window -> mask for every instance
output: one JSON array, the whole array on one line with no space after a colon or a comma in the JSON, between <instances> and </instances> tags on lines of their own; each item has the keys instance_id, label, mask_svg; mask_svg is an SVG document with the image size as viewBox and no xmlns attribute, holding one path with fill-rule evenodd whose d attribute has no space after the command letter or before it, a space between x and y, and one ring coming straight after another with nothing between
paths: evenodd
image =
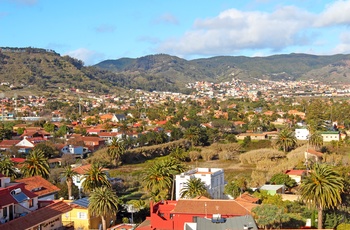
<instances>
[{"instance_id":1,"label":"window","mask_svg":"<svg viewBox=\"0 0 350 230\"><path fill-rule=\"evenodd\" d=\"M77 218L80 219L87 219L87 213L83 212L78 212L77 214Z\"/></svg>"},{"instance_id":2,"label":"window","mask_svg":"<svg viewBox=\"0 0 350 230\"><path fill-rule=\"evenodd\" d=\"M8 214L7 207L4 207L3 210L3 217L5 217L6 218Z\"/></svg>"},{"instance_id":3,"label":"window","mask_svg":"<svg viewBox=\"0 0 350 230\"><path fill-rule=\"evenodd\" d=\"M29 207L33 207L33 199L31 199L27 202L29 203Z\"/></svg>"}]
</instances>

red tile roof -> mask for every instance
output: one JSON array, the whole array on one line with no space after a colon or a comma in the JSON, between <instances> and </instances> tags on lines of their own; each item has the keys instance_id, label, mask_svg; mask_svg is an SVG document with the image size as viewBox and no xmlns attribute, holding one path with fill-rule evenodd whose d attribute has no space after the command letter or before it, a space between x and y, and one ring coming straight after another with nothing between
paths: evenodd
<instances>
[{"instance_id":1,"label":"red tile roof","mask_svg":"<svg viewBox=\"0 0 350 230\"><path fill-rule=\"evenodd\" d=\"M301 176L306 173L306 170L287 170L285 173L285 174L290 175L296 175Z\"/></svg>"},{"instance_id":2,"label":"red tile roof","mask_svg":"<svg viewBox=\"0 0 350 230\"><path fill-rule=\"evenodd\" d=\"M20 140L4 140L0 142L0 147L3 148L9 148L13 146L14 146L20 142Z\"/></svg>"},{"instance_id":3,"label":"red tile roof","mask_svg":"<svg viewBox=\"0 0 350 230\"><path fill-rule=\"evenodd\" d=\"M59 217L63 214L68 212L72 210L72 208L67 204L62 201L59 201L39 209L30 213L23 217L18 218L1 225L1 230L9 230L26 229L31 228L37 225L55 217Z\"/></svg>"},{"instance_id":4,"label":"red tile roof","mask_svg":"<svg viewBox=\"0 0 350 230\"><path fill-rule=\"evenodd\" d=\"M16 204L18 203L11 194L11 191L15 189L21 189L21 193L22 191L27 197L32 198L37 197L37 195L26 189L25 188L24 184L20 183L5 187L7 188L0 188L0 198L1 196L0 203L0 208L1 208L10 204Z\"/></svg>"},{"instance_id":5,"label":"red tile roof","mask_svg":"<svg viewBox=\"0 0 350 230\"><path fill-rule=\"evenodd\" d=\"M27 159L23 158L10 158L12 162L17 163L22 163Z\"/></svg>"},{"instance_id":6,"label":"red tile roof","mask_svg":"<svg viewBox=\"0 0 350 230\"><path fill-rule=\"evenodd\" d=\"M216 200L208 199L179 199L176 206L171 213L194 214L201 214L205 215L206 214L210 215L220 213L221 215L240 216L250 214L251 208L257 206L257 204L251 204L252 207L245 207L240 204L234 200L220 200L214 199Z\"/></svg>"},{"instance_id":7,"label":"red tile roof","mask_svg":"<svg viewBox=\"0 0 350 230\"><path fill-rule=\"evenodd\" d=\"M43 196L47 195L60 191L60 189L46 180L40 176L34 176L32 177L21 179L16 180L16 182L24 183L26 189L32 192L38 196ZM42 189L37 189L40 188Z\"/></svg>"}]
</instances>

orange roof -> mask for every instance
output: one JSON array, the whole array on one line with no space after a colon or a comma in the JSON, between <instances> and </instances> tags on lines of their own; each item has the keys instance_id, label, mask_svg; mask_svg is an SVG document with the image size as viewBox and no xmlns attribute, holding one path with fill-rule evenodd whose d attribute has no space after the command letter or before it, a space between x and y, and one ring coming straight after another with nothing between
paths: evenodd
<instances>
[{"instance_id":1,"label":"orange roof","mask_svg":"<svg viewBox=\"0 0 350 230\"><path fill-rule=\"evenodd\" d=\"M16 182L24 183L25 184L25 188L30 191L39 196L50 195L48 194L54 193L60 191L60 189L46 180L40 176L32 176L34 177L25 178L16 180Z\"/></svg>"},{"instance_id":2,"label":"orange roof","mask_svg":"<svg viewBox=\"0 0 350 230\"><path fill-rule=\"evenodd\" d=\"M4 140L0 142L0 147L11 147L19 143L21 141L19 140Z\"/></svg>"},{"instance_id":3,"label":"orange roof","mask_svg":"<svg viewBox=\"0 0 350 230\"><path fill-rule=\"evenodd\" d=\"M322 157L323 155L324 154L313 149L307 149L307 153L310 154L314 155L318 157Z\"/></svg>"},{"instance_id":4,"label":"orange roof","mask_svg":"<svg viewBox=\"0 0 350 230\"><path fill-rule=\"evenodd\" d=\"M254 197L248 193L244 193L242 194L238 197L235 200L235 201L240 202L256 203L259 201L259 198Z\"/></svg>"},{"instance_id":5,"label":"orange roof","mask_svg":"<svg viewBox=\"0 0 350 230\"><path fill-rule=\"evenodd\" d=\"M234 215L241 216L245 215L250 214L251 208L257 206L257 204L252 204L248 207L242 205L234 200L220 200L214 199L216 200L208 199L179 199L176 206L172 211L172 213L195 214L206 214L210 215L214 214L219 213L223 215Z\"/></svg>"},{"instance_id":6,"label":"orange roof","mask_svg":"<svg viewBox=\"0 0 350 230\"><path fill-rule=\"evenodd\" d=\"M62 201L58 201L32 212L31 212L24 216L13 220L1 225L1 229L3 230L24 229L28 229L32 228L37 225L55 217L59 217L63 214L68 212L72 210L72 208L67 204Z\"/></svg>"},{"instance_id":7,"label":"orange roof","mask_svg":"<svg viewBox=\"0 0 350 230\"><path fill-rule=\"evenodd\" d=\"M290 175L295 175L302 176L305 172L306 174L306 170L287 170L285 173L285 174Z\"/></svg>"}]
</instances>

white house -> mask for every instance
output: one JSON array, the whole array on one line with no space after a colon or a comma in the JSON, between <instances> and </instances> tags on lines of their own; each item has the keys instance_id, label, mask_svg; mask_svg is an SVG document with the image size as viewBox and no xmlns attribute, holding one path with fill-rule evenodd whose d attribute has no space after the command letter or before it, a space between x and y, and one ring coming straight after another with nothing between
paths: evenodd
<instances>
[{"instance_id":1,"label":"white house","mask_svg":"<svg viewBox=\"0 0 350 230\"><path fill-rule=\"evenodd\" d=\"M224 199L224 190L225 184L224 177L224 173L223 169L217 168L195 168L197 169L190 170L186 172L176 176L175 181L176 179L176 192L175 190L176 200L177 200L181 198L181 189L185 187L187 182L192 178L199 178L206 184L208 193L210 194L211 198L216 199Z\"/></svg>"},{"instance_id":2,"label":"white house","mask_svg":"<svg viewBox=\"0 0 350 230\"><path fill-rule=\"evenodd\" d=\"M321 132L321 134L323 138L323 142L338 141L340 140L340 132L338 131L324 131L326 132Z\"/></svg>"},{"instance_id":3,"label":"white house","mask_svg":"<svg viewBox=\"0 0 350 230\"><path fill-rule=\"evenodd\" d=\"M295 129L295 136L297 140L308 140L309 136L309 134L310 134L308 129L306 128L302 128L298 129Z\"/></svg>"}]
</instances>

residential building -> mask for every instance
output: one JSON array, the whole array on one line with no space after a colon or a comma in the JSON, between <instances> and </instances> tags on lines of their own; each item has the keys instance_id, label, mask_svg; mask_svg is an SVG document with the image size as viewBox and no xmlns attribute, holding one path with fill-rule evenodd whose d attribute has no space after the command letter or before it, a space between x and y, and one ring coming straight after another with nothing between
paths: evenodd
<instances>
[{"instance_id":1,"label":"residential building","mask_svg":"<svg viewBox=\"0 0 350 230\"><path fill-rule=\"evenodd\" d=\"M74 226L74 229L84 230L95 229L101 229L102 221L100 217L91 215L88 210L89 202L88 196L80 199L72 201L73 200L64 200L66 201L63 201L71 207L70 211L65 213L61 215L62 221L69 222L73 222ZM111 227L115 223L116 219L116 216L111 215L106 218L107 227Z\"/></svg>"},{"instance_id":2,"label":"residential building","mask_svg":"<svg viewBox=\"0 0 350 230\"><path fill-rule=\"evenodd\" d=\"M45 230L54 229L58 229L66 225L62 222L61 215L66 212L67 212L72 208L68 205L58 201L46 201L42 204L39 200L39 195L34 192L27 189L26 184L18 182L11 182L9 177L0 174L0 230L10 230L19 229L32 230L41 229Z\"/></svg>"},{"instance_id":3,"label":"residential building","mask_svg":"<svg viewBox=\"0 0 350 230\"><path fill-rule=\"evenodd\" d=\"M94 151L100 148L105 146L105 140L99 137L89 136L85 136L81 137L82 141L83 141L85 146L87 147L92 151Z\"/></svg>"},{"instance_id":4,"label":"residential building","mask_svg":"<svg viewBox=\"0 0 350 230\"><path fill-rule=\"evenodd\" d=\"M59 192L59 188L40 176L35 176L21 179L17 179L16 182L24 184L25 188L33 193L38 196L38 200L53 200L55 199L55 195Z\"/></svg>"},{"instance_id":5,"label":"residential building","mask_svg":"<svg viewBox=\"0 0 350 230\"><path fill-rule=\"evenodd\" d=\"M84 180L84 176L86 172L90 169L92 165L90 164L86 164L88 165L73 166L73 171L74 171L78 174L75 176L73 176L73 182L78 188L80 193L82 190L82 184ZM104 168L101 170L105 171L109 170ZM107 173L106 171L107 177L109 177L108 171Z\"/></svg>"},{"instance_id":6,"label":"residential building","mask_svg":"<svg viewBox=\"0 0 350 230\"><path fill-rule=\"evenodd\" d=\"M338 141L340 140L340 132L338 131L327 131L325 132L321 132L321 134L323 138L323 142Z\"/></svg>"},{"instance_id":7,"label":"residential building","mask_svg":"<svg viewBox=\"0 0 350 230\"><path fill-rule=\"evenodd\" d=\"M199 224L198 218L206 218L215 221L219 218L226 221L230 218L235 217L250 217L252 208L258 206L258 204L248 203L245 204L239 203L234 200L217 200L200 197L197 199L181 199L177 201L163 201L156 203L150 203L150 216L135 229L140 230L149 230L153 229L174 230L184 229L185 224L191 223L192 228L185 228L188 229L201 229L200 227L196 228L196 223ZM250 222L252 226L256 226L252 218L247 218L248 222L242 223L241 229ZM220 225L226 228L219 228L222 229L227 229L226 225ZM231 229L236 229L231 224Z\"/></svg>"},{"instance_id":8,"label":"residential building","mask_svg":"<svg viewBox=\"0 0 350 230\"><path fill-rule=\"evenodd\" d=\"M304 153L305 160L307 163L309 159L310 159L315 162L317 162L321 161L323 157L323 153L317 151L313 149L308 148Z\"/></svg>"},{"instance_id":9,"label":"residential building","mask_svg":"<svg viewBox=\"0 0 350 230\"><path fill-rule=\"evenodd\" d=\"M297 140L308 140L309 138L309 134L310 136L309 130L306 128L302 128L298 129L295 129L295 136Z\"/></svg>"},{"instance_id":10,"label":"residential building","mask_svg":"<svg viewBox=\"0 0 350 230\"><path fill-rule=\"evenodd\" d=\"M224 188L225 184L224 177L224 173L223 169L217 168L197 168L180 174L175 177L176 184L175 188L176 188L175 194L176 200L180 199L181 195L181 190L185 187L187 182L192 178L198 178L202 180L205 184L208 192L212 199L221 199L225 198L224 195Z\"/></svg>"},{"instance_id":11,"label":"residential building","mask_svg":"<svg viewBox=\"0 0 350 230\"><path fill-rule=\"evenodd\" d=\"M293 179L298 183L296 184L300 184L302 180L306 175L306 170L288 170L284 173L286 174L292 179Z\"/></svg>"}]
</instances>

